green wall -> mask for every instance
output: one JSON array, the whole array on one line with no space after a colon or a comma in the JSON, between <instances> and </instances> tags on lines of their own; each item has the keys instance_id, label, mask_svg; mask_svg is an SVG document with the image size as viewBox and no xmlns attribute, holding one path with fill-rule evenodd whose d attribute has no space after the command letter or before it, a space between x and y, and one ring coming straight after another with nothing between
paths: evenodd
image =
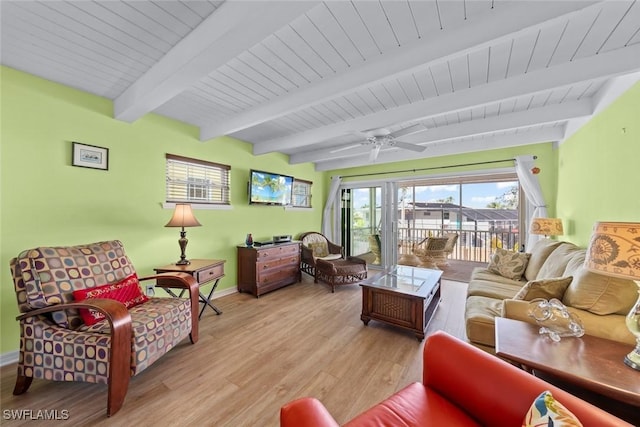
<instances>
[{"instance_id":1,"label":"green wall","mask_svg":"<svg viewBox=\"0 0 640 427\"><path fill-rule=\"evenodd\" d=\"M234 287L236 278L235 246L251 231L256 239L267 238L274 234L293 234L320 227L323 206L331 176L434 167L511 158L520 154L538 155L539 178L552 215L563 218L567 235L562 238L585 247L595 220L640 221L640 198L635 195L640 184L637 166L640 150L640 141L637 123L640 116L640 83L634 87L557 149L548 143L332 171L325 173L315 172L311 164L289 165L286 156L272 154L256 157L251 154L251 145L229 138L221 138L205 143L199 142L197 128L150 113L132 125L112 119L111 101L3 67L0 71L0 255L1 292L0 307L0 353L16 350L18 345L17 310L8 264L10 259L24 249L41 245L71 245L109 239L121 239L140 274L151 274L154 266L178 260L178 229L163 227L172 213L160 207L164 197L164 156L166 152L232 165L232 210L194 211L203 226L188 229L189 244L186 255L191 258L225 258L227 276L221 281L220 290ZM249 168L281 172L313 181L313 210L304 211L248 206L246 188ZM110 148L110 168L108 172L71 167L71 140ZM393 177L482 169L476 166L388 176ZM377 176L351 179L360 181L382 178ZM499 164L484 167L490 169L506 166Z\"/></svg>"},{"instance_id":2,"label":"green wall","mask_svg":"<svg viewBox=\"0 0 640 427\"><path fill-rule=\"evenodd\" d=\"M324 173L316 172L312 164L289 165L287 156L272 154L257 157L252 155L251 145L231 138L220 138L204 143L199 141L197 128L150 113L132 124L113 120L111 101L35 77L3 66L1 71L0 224L1 283L0 316L1 353L16 350L19 342L16 301L8 262L22 250L42 245L73 245L113 239L121 239L139 275L152 274L154 267L177 261L180 254L178 245L179 229L164 227L173 212L160 206L164 200L165 152L231 165L232 210L196 210L195 214L203 227L188 228L187 258L226 258L225 276L220 282L219 290L236 286L236 245L242 244L247 233L252 233L256 240L282 234L296 234L321 227ZM283 173L312 181L313 210L286 210L280 207L249 206L246 192L249 168ZM109 171L102 171L71 166L71 141L109 148Z\"/></svg>"},{"instance_id":3,"label":"green wall","mask_svg":"<svg viewBox=\"0 0 640 427\"><path fill-rule=\"evenodd\" d=\"M588 244L593 225L597 221L619 221L640 222L640 83L636 83L632 88L627 91L559 147L558 186L557 212L559 217L563 219L568 234L564 237L582 247Z\"/></svg>"}]
</instances>

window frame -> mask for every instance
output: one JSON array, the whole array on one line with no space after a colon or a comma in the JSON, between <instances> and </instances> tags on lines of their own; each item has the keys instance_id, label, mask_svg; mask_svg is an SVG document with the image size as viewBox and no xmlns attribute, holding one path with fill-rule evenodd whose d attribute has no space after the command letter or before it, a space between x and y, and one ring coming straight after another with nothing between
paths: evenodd
<instances>
[{"instance_id":1,"label":"window frame","mask_svg":"<svg viewBox=\"0 0 640 427\"><path fill-rule=\"evenodd\" d=\"M189 203L196 207L223 207L231 205L231 166L223 164L166 153L165 158L165 207L178 203ZM174 168L180 168L179 164L184 164L184 177L176 176ZM220 175L220 180L212 180L209 175ZM179 191L186 196L182 198L176 195ZM206 194L196 196L200 192Z\"/></svg>"},{"instance_id":2,"label":"window frame","mask_svg":"<svg viewBox=\"0 0 640 427\"><path fill-rule=\"evenodd\" d=\"M293 187L292 189L291 206L297 208L312 208L312 186L313 182L308 180L300 179L294 177ZM296 187L301 186L306 189L306 193L296 193ZM305 204L296 204L298 198L303 198L308 202Z\"/></svg>"}]
</instances>

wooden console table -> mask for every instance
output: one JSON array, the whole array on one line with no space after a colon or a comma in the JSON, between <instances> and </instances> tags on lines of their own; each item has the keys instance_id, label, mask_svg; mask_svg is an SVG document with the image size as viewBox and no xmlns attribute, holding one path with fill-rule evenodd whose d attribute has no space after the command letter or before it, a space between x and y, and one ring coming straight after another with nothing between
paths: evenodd
<instances>
[{"instance_id":1,"label":"wooden console table","mask_svg":"<svg viewBox=\"0 0 640 427\"><path fill-rule=\"evenodd\" d=\"M552 382L556 379L575 388L568 391L578 394L582 388L593 392L584 398L618 416L636 423L640 421L640 372L625 365L623 361L625 355L632 349L631 345L587 335L580 338L570 337L564 338L559 342L554 342L538 333L539 327L522 321L498 317L495 324L496 346L496 355L520 365L526 370ZM551 379L544 374L550 374Z\"/></svg>"},{"instance_id":2,"label":"wooden console table","mask_svg":"<svg viewBox=\"0 0 640 427\"><path fill-rule=\"evenodd\" d=\"M206 307L208 306L215 311L218 316L223 312L215 306L211 301L211 297L216 289L220 279L224 276L224 264L227 260L205 259L192 259L190 264L182 265L170 264L153 269L158 273L177 272L186 273L192 275L198 283L200 289L203 285L208 284L213 282L213 286L208 295L206 295L199 291L199 295L200 301L204 304L200 311L199 317L200 319ZM175 295L170 288L164 288L170 295L181 297L186 290L182 290L179 295ZM157 279L158 286L162 287L162 279Z\"/></svg>"}]
</instances>

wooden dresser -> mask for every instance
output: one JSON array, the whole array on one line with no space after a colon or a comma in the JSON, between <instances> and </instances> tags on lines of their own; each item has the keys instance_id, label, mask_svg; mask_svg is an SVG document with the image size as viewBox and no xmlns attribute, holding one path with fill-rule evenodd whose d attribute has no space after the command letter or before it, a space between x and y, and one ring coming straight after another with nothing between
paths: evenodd
<instances>
[{"instance_id":1,"label":"wooden dresser","mask_svg":"<svg viewBox=\"0 0 640 427\"><path fill-rule=\"evenodd\" d=\"M273 244L256 247L237 246L238 259L237 284L239 292L248 292L257 297L263 294L296 282L300 281L300 242L294 241L286 243Z\"/></svg>"}]
</instances>

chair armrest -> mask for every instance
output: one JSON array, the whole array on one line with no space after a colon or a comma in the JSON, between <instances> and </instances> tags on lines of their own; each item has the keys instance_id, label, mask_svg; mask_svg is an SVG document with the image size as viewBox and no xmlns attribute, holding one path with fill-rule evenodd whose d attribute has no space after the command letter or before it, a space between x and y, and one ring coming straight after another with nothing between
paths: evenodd
<instances>
[{"instance_id":1,"label":"chair armrest","mask_svg":"<svg viewBox=\"0 0 640 427\"><path fill-rule=\"evenodd\" d=\"M161 273L140 278L139 281L152 280L154 279L163 283L156 283L156 287L169 288L175 288L188 290L190 298L192 325L191 336L191 340L194 344L198 341L199 321L199 284L193 276L187 273L177 272L170 272L168 273Z\"/></svg>"},{"instance_id":2,"label":"chair armrest","mask_svg":"<svg viewBox=\"0 0 640 427\"><path fill-rule=\"evenodd\" d=\"M302 246L301 244L301 259L308 262L309 264L313 264L314 262L313 254L312 250L303 244Z\"/></svg>"},{"instance_id":3,"label":"chair armrest","mask_svg":"<svg viewBox=\"0 0 640 427\"><path fill-rule=\"evenodd\" d=\"M572 412L586 426L627 426L627 423L573 395L463 341L439 331L429 337L425 343L423 357L423 383L475 418L482 425L521 425L524 415L536 397L545 390L550 390L554 397Z\"/></svg>"},{"instance_id":4,"label":"chair armrest","mask_svg":"<svg viewBox=\"0 0 640 427\"><path fill-rule=\"evenodd\" d=\"M111 346L109 364L109 375L110 381L115 383L127 381L131 374L131 357L132 347L131 343L132 337L132 322L131 317L125 305L118 301L107 299L90 298L80 301L54 305L30 311L19 316L15 319L22 320L31 317L66 309L80 309L80 308L96 310L104 314L110 325L110 330ZM122 394L117 399L124 399L124 393L126 393L126 389L115 392Z\"/></svg>"},{"instance_id":5,"label":"chair armrest","mask_svg":"<svg viewBox=\"0 0 640 427\"><path fill-rule=\"evenodd\" d=\"M330 254L343 254L343 248L339 245L333 243L329 241L327 241L328 246L328 250Z\"/></svg>"},{"instance_id":6,"label":"chair armrest","mask_svg":"<svg viewBox=\"0 0 640 427\"><path fill-rule=\"evenodd\" d=\"M280 427L339 427L339 425L320 401L314 398L300 398L285 405L281 408L280 415Z\"/></svg>"}]
</instances>

